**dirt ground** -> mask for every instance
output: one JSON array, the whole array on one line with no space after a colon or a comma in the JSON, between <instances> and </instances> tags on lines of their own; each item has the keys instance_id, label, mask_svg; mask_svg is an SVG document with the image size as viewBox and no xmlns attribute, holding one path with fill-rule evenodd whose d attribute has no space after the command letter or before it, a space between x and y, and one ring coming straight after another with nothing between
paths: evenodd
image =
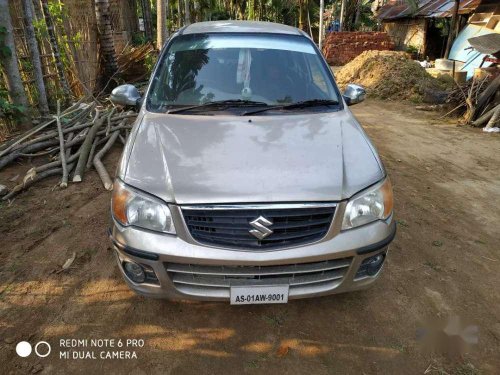
<instances>
[{"instance_id":1,"label":"dirt ground","mask_svg":"<svg viewBox=\"0 0 500 375\"><path fill-rule=\"evenodd\" d=\"M95 172L91 172L81 185L72 184L64 191L54 188L58 178L46 180L15 199L13 203L0 206L0 373L92 373L169 374L208 373L413 374L500 374L500 246L498 241L500 190L500 136L435 120L436 114L417 111L408 105L370 100L352 108L377 147L393 182L398 233L391 247L387 265L379 282L370 290L315 299L292 301L286 305L261 305L233 307L226 303L171 302L141 298L128 290L117 269L107 236L110 193L103 189ZM144 339L144 346L126 350L135 351L137 359L60 359L60 339ZM428 322L437 318L450 319L456 315L460 320L458 330L479 340L458 354L460 344L457 336L440 335L441 346L434 348L425 339L432 331ZM25 359L16 355L15 346L22 339L34 344L42 340L50 343L53 352L44 359L32 354ZM19 173L22 177L29 166L25 163L0 171L0 181L7 181ZM57 272L74 251L77 257L69 271ZM117 148L106 161L111 169L120 156ZM78 347L76 352L96 349Z\"/></svg>"}]
</instances>

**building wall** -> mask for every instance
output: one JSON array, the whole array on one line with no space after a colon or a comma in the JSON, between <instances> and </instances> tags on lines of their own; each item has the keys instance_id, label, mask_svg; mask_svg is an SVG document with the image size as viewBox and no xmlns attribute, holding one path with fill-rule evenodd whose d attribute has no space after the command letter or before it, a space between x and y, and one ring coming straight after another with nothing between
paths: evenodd
<instances>
[{"instance_id":1,"label":"building wall","mask_svg":"<svg viewBox=\"0 0 500 375\"><path fill-rule=\"evenodd\" d=\"M426 27L426 18L408 19L399 19L392 22L384 22L383 24L384 30L388 33L395 44L396 49L401 50L405 50L410 46L416 47L421 55L425 53Z\"/></svg>"},{"instance_id":2,"label":"building wall","mask_svg":"<svg viewBox=\"0 0 500 375\"><path fill-rule=\"evenodd\" d=\"M351 61L363 52L369 50L390 50L394 49L394 44L388 34L384 32L330 32L325 38L323 45L323 53L328 63L333 66L343 65Z\"/></svg>"}]
</instances>

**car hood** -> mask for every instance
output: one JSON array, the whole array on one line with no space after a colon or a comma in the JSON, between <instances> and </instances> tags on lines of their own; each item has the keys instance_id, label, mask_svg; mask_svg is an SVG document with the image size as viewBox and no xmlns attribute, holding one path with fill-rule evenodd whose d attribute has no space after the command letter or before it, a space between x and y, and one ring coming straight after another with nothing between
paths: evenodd
<instances>
[{"instance_id":1,"label":"car hood","mask_svg":"<svg viewBox=\"0 0 500 375\"><path fill-rule=\"evenodd\" d=\"M145 113L129 144L124 173L120 177L130 185L155 195L166 201L182 204L197 203L232 203L338 201L347 198L383 177L384 172L375 150L362 129L347 108L343 111L314 114L298 114L283 116L201 116Z\"/></svg>"}]
</instances>

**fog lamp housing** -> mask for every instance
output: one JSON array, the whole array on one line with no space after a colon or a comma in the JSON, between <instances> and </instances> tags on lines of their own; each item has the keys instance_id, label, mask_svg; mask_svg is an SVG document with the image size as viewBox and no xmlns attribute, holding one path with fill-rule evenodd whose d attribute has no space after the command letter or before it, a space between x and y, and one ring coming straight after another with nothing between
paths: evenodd
<instances>
[{"instance_id":1,"label":"fog lamp housing","mask_svg":"<svg viewBox=\"0 0 500 375\"><path fill-rule=\"evenodd\" d=\"M386 252L381 252L373 256L367 258L363 260L356 274L355 278L357 279L369 276L375 276L381 269L386 257Z\"/></svg>"},{"instance_id":2,"label":"fog lamp housing","mask_svg":"<svg viewBox=\"0 0 500 375\"><path fill-rule=\"evenodd\" d=\"M128 261L124 261L123 264L123 268L125 272L125 273L133 282L138 283L144 283L146 279L146 277L145 273L143 269L140 265L133 262Z\"/></svg>"}]
</instances>

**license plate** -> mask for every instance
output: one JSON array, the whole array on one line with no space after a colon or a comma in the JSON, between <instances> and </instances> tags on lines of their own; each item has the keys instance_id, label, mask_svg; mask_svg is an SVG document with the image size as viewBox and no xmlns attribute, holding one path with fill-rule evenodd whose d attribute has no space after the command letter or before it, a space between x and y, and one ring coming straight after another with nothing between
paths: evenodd
<instances>
[{"instance_id":1,"label":"license plate","mask_svg":"<svg viewBox=\"0 0 500 375\"><path fill-rule=\"evenodd\" d=\"M267 304L288 303L289 285L278 285L276 286L234 286L230 288L230 302L232 305L245 304Z\"/></svg>"}]
</instances>

